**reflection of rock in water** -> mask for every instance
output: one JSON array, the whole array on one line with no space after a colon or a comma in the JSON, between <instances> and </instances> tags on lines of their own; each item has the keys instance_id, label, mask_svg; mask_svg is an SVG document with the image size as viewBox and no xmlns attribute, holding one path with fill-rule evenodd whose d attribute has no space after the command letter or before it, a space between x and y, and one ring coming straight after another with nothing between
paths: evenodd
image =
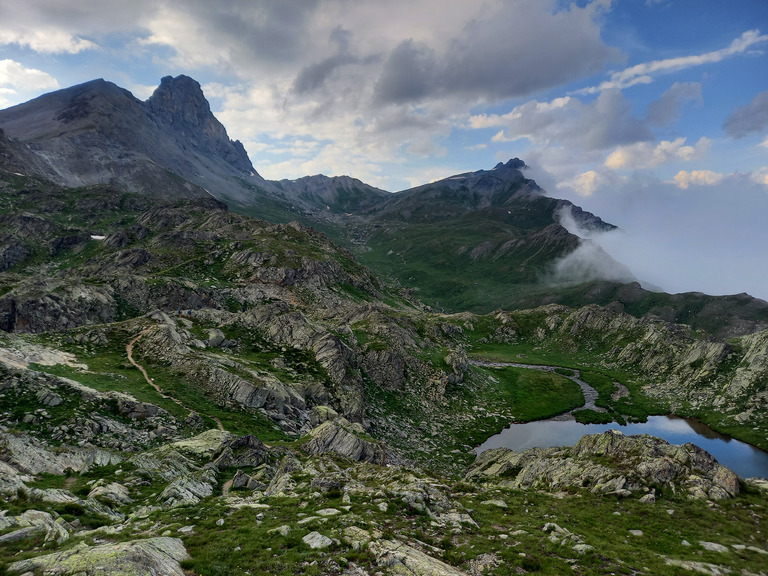
<instances>
[{"instance_id":1,"label":"reflection of rock in water","mask_svg":"<svg viewBox=\"0 0 768 576\"><path fill-rule=\"evenodd\" d=\"M722 440L726 442L731 442L732 438L726 435L720 433L712 429L707 425L698 421L689 419L682 419L689 425L691 429L699 435L709 439L718 440ZM673 416L669 416L670 419L676 419L679 417Z\"/></svg>"}]
</instances>

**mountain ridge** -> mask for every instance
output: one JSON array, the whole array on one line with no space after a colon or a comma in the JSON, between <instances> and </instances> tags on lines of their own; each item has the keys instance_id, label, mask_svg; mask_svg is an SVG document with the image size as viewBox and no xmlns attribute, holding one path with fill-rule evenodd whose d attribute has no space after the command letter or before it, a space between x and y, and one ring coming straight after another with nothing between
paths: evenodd
<instances>
[{"instance_id":1,"label":"mountain ridge","mask_svg":"<svg viewBox=\"0 0 768 576\"><path fill-rule=\"evenodd\" d=\"M102 79L59 90L0 112L5 160L11 173L31 173L65 186L98 186L153 195L166 199L216 197L238 212L278 222L298 221L316 227L352 250L361 261L402 286L416 288L419 296L439 308L455 312L467 307L477 312L538 305L554 301L581 305L596 301L641 314L653 310L669 321L689 321L696 327L714 328L717 317L729 316L718 335L735 335L768 326L768 303L744 302L732 297L711 297L729 304L700 322L689 310L713 308L696 295L680 299L630 287L636 279L598 247L560 228L559 212L567 210L580 227L600 232L614 227L568 201L551 198L533 181L524 176L525 163L516 157L491 169L464 173L391 194L348 176L307 176L296 180L266 181L258 175L241 143L230 140L223 126L212 113L198 82L184 75L164 77L150 98L142 103L128 91ZM588 248L599 265L568 278L557 266L580 248ZM631 293L633 298L623 303L620 293ZM619 299L607 301L611 293Z\"/></svg>"},{"instance_id":2,"label":"mountain ridge","mask_svg":"<svg viewBox=\"0 0 768 576\"><path fill-rule=\"evenodd\" d=\"M430 286L381 278L359 258L370 253L401 269L429 255L418 272L480 282L483 266L507 267L506 276L534 274L581 242L557 222L557 201L536 193L513 162L501 187L491 169L463 178L481 180L482 192L455 191L459 178L424 189L444 204L437 218L417 209L418 220L343 214L344 207L363 209L374 192L355 179L314 177L290 190L261 191L253 210L306 220L272 223L237 213L243 206L189 187L194 196L133 193L120 184L61 187L27 165L34 150L0 134L0 557L0 573L78 575L95 567L105 574L269 574L507 576L512 573L673 574L693 566L716 574L762 571L768 546L760 527L766 508L764 480L740 478L694 446L675 447L646 436L626 438L617 431L583 439L578 446L475 458L474 447L513 422L566 417L624 422L664 413L697 418L734 437L768 448L768 329L726 341L646 314L638 320L612 302L646 305L637 284L558 287L558 293L576 299L602 290L612 305L572 307L554 304L523 310L447 314L419 299ZM347 249L314 227L322 225L347 239L337 221L351 230ZM556 298L553 287L541 284L520 297ZM219 168L229 166L216 150L203 155L188 145L189 158L217 158ZM595 389L589 410L577 377ZM484 283L475 299L488 298Z\"/></svg>"}]
</instances>

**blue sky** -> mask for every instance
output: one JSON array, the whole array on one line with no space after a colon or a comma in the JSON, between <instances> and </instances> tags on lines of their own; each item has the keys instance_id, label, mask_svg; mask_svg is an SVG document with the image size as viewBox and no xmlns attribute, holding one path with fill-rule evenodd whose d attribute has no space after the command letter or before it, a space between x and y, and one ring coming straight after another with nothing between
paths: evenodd
<instances>
[{"instance_id":1,"label":"blue sky","mask_svg":"<svg viewBox=\"0 0 768 576\"><path fill-rule=\"evenodd\" d=\"M268 179L295 178L309 174L351 175L392 192L463 171L484 169L517 155L531 167L528 172L550 195L567 198L621 227L623 232L593 239L643 280L672 292L696 290L717 294L747 292L768 299L768 226L768 1L764 0L482 0L292 0L183 0L77 0L0 1L0 109L48 92L102 76L146 99L164 75L186 74L198 80L230 136L243 142L257 171Z\"/></svg>"}]
</instances>

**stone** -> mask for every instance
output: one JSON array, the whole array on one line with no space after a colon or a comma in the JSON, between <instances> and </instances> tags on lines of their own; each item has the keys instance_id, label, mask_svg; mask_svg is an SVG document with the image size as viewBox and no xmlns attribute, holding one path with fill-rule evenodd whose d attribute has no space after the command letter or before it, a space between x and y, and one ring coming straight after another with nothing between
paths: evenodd
<instances>
[{"instance_id":1,"label":"stone","mask_svg":"<svg viewBox=\"0 0 768 576\"><path fill-rule=\"evenodd\" d=\"M482 502L482 504L487 505L495 506L501 508L507 508L508 506L506 502L502 500L487 500Z\"/></svg>"},{"instance_id":2,"label":"stone","mask_svg":"<svg viewBox=\"0 0 768 576\"><path fill-rule=\"evenodd\" d=\"M665 558L665 563L672 566L680 567L688 571L693 571L710 576L726 576L732 572L731 568L714 564L701 562Z\"/></svg>"},{"instance_id":3,"label":"stone","mask_svg":"<svg viewBox=\"0 0 768 576\"><path fill-rule=\"evenodd\" d=\"M718 543L703 541L699 541L699 545L703 548L708 551L719 552L728 552L730 551L728 547Z\"/></svg>"},{"instance_id":4,"label":"stone","mask_svg":"<svg viewBox=\"0 0 768 576\"><path fill-rule=\"evenodd\" d=\"M656 498L654 493L649 493L642 497L638 500L640 503L651 503L651 504L656 502Z\"/></svg>"},{"instance_id":5,"label":"stone","mask_svg":"<svg viewBox=\"0 0 768 576\"><path fill-rule=\"evenodd\" d=\"M278 533L285 537L289 535L291 531L291 527L287 525L281 525L283 526L269 530L268 529L268 533Z\"/></svg>"},{"instance_id":6,"label":"stone","mask_svg":"<svg viewBox=\"0 0 768 576\"><path fill-rule=\"evenodd\" d=\"M313 531L302 538L303 542L313 549L321 549L326 548L332 545L333 541L329 538L315 531Z\"/></svg>"},{"instance_id":7,"label":"stone","mask_svg":"<svg viewBox=\"0 0 768 576\"><path fill-rule=\"evenodd\" d=\"M225 440L213 462L219 470L234 467L250 467L254 468L259 466L268 460L269 456L269 451L261 440L251 435L246 435L241 437L229 438Z\"/></svg>"},{"instance_id":8,"label":"stone","mask_svg":"<svg viewBox=\"0 0 768 576\"><path fill-rule=\"evenodd\" d=\"M212 495L217 482L215 474L213 470L209 468L204 469L181 476L169 484L157 498L157 500L167 507L173 507L197 504L204 498Z\"/></svg>"},{"instance_id":9,"label":"stone","mask_svg":"<svg viewBox=\"0 0 768 576\"><path fill-rule=\"evenodd\" d=\"M90 499L96 499L105 500L110 503L118 505L128 504L132 502L128 488L121 484L114 482L104 485L96 486L89 492L88 497Z\"/></svg>"},{"instance_id":10,"label":"stone","mask_svg":"<svg viewBox=\"0 0 768 576\"><path fill-rule=\"evenodd\" d=\"M638 537L643 536L644 534L642 530L630 530L628 531L630 535Z\"/></svg>"},{"instance_id":11,"label":"stone","mask_svg":"<svg viewBox=\"0 0 768 576\"><path fill-rule=\"evenodd\" d=\"M573 550L579 554L584 554L595 549L593 546L586 544L577 544L572 547Z\"/></svg>"}]
</instances>

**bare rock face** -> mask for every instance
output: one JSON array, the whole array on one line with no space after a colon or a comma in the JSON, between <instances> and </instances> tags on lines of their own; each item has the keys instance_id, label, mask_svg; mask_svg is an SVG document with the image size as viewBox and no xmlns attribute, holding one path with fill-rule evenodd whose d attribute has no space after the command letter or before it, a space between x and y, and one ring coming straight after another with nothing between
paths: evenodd
<instances>
[{"instance_id":1,"label":"bare rock face","mask_svg":"<svg viewBox=\"0 0 768 576\"><path fill-rule=\"evenodd\" d=\"M185 572L179 563L189 557L181 539L166 537L156 537L147 539L93 546L81 545L68 550L13 563L8 567L9 573L44 573L53 576L63 576L89 573L93 570L101 574L161 574L165 576L184 576Z\"/></svg>"},{"instance_id":2,"label":"bare rock face","mask_svg":"<svg viewBox=\"0 0 768 576\"><path fill-rule=\"evenodd\" d=\"M502 448L486 451L479 456L466 474L467 479L500 481L515 488L528 488L561 489L568 486L589 488L593 493L609 493L628 497L637 492L646 492L654 486L666 486L687 491L693 498L726 499L739 493L739 479L735 473L719 464L709 453L690 443L680 446L672 445L664 440L646 435L626 436L614 429L601 434L583 436L573 448L532 449L521 453Z\"/></svg>"},{"instance_id":3,"label":"bare rock face","mask_svg":"<svg viewBox=\"0 0 768 576\"><path fill-rule=\"evenodd\" d=\"M227 441L214 461L215 466L220 470L231 467L256 467L262 464L268 460L269 454L268 450L262 441L252 435L245 435L245 436L234 438Z\"/></svg>"},{"instance_id":4,"label":"bare rock face","mask_svg":"<svg viewBox=\"0 0 768 576\"><path fill-rule=\"evenodd\" d=\"M214 116L198 82L187 76L182 75L175 77L168 76L161 79L161 83L146 103L154 116L172 127L179 136L206 151L221 157L234 167L247 174L251 174L254 170L243 146L239 141L231 141L228 136L224 127Z\"/></svg>"}]
</instances>

